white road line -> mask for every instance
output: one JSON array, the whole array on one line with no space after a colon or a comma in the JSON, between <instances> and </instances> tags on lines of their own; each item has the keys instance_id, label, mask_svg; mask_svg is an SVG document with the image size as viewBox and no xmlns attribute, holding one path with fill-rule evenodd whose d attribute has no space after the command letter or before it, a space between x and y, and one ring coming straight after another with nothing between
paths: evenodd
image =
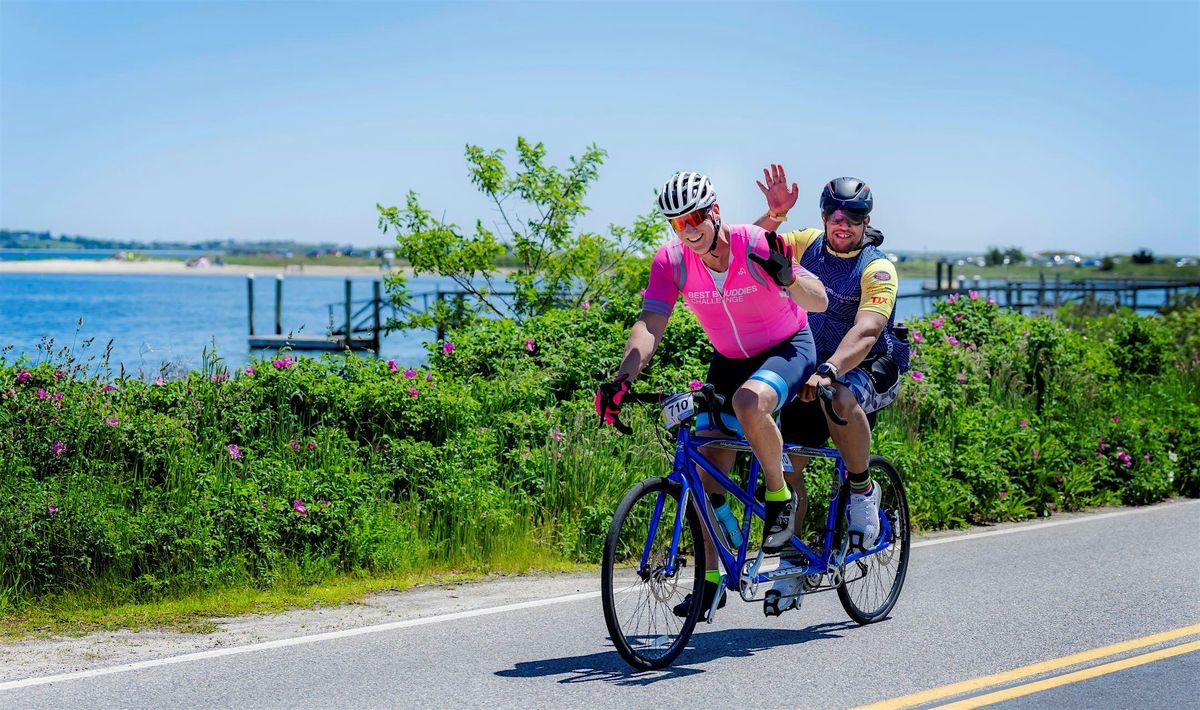
<instances>
[{"instance_id":1,"label":"white road line","mask_svg":"<svg viewBox=\"0 0 1200 710\"><path fill-rule=\"evenodd\" d=\"M145 669L174 664L332 640L450 621L595 598L600 595L599 590L563 596L420 618L265 642L243 646L219 649L89 670L4 682L0 682L0 691Z\"/></svg>"},{"instance_id":2,"label":"white road line","mask_svg":"<svg viewBox=\"0 0 1200 710\"><path fill-rule=\"evenodd\" d=\"M1155 511L1169 510L1182 506L1193 506L1200 502L1195 500L1184 502L1125 510L1108 513L1089 515L1083 515L1066 520L1052 521L1041 523L1017 525L1008 528L983 532L972 532L913 543L910 548L918 548L1008 534L1028 532L1049 528L1126 516Z\"/></svg>"},{"instance_id":3,"label":"white road line","mask_svg":"<svg viewBox=\"0 0 1200 710\"><path fill-rule=\"evenodd\" d=\"M265 642L243 646L219 649L89 670L4 682L0 682L0 691L133 671L186 662L195 661L377 633L438 623L596 598L601 592L594 591L428 617ZM1200 501L1186 502L1093 515L1086 515L1066 520L1016 526L999 530L964 534L912 543L912 548L924 547L1000 535L1027 532L1053 527L1171 509L1181 505L1196 506Z\"/></svg>"}]
</instances>

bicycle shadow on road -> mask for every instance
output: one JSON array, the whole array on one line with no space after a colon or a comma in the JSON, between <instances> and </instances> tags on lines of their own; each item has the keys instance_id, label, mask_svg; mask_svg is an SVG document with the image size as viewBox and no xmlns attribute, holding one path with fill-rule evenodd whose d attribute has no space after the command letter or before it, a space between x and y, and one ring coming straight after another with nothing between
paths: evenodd
<instances>
[{"instance_id":1,"label":"bicycle shadow on road","mask_svg":"<svg viewBox=\"0 0 1200 710\"><path fill-rule=\"evenodd\" d=\"M838 632L860 627L857 623L845 621L836 623L820 624L801 629L770 629L754 628L728 629L705 633L698 633L691 638L688 646L671 667L655 671L637 671L629 666L615 649L588 655L517 663L513 669L495 672L497 676L513 678L527 678L563 676L558 683L573 683L603 681L619 686L645 686L659 681L702 673L705 669L694 667L723 658L746 657L777 647L793 646L814 641L839 638Z\"/></svg>"}]
</instances>

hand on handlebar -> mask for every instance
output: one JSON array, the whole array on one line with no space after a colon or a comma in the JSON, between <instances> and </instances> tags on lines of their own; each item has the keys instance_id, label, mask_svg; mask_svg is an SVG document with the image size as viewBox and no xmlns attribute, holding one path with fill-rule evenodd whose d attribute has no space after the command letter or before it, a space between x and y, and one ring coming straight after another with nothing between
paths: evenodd
<instances>
[{"instance_id":1,"label":"hand on handlebar","mask_svg":"<svg viewBox=\"0 0 1200 710\"><path fill-rule=\"evenodd\" d=\"M601 420L601 427L605 424L616 426L623 433L630 433L628 429L619 421L618 416L620 412L622 400L629 391L628 374L622 374L613 380L599 386L594 402L596 411Z\"/></svg>"},{"instance_id":2,"label":"hand on handlebar","mask_svg":"<svg viewBox=\"0 0 1200 710\"><path fill-rule=\"evenodd\" d=\"M817 398L821 399L821 404L830 420L836 425L843 426L847 424L847 420L838 415L833 406L833 401L836 395L833 381L829 376L821 374L813 374L803 386L796 397L804 402L810 402Z\"/></svg>"},{"instance_id":3,"label":"hand on handlebar","mask_svg":"<svg viewBox=\"0 0 1200 710\"><path fill-rule=\"evenodd\" d=\"M818 395L818 388L822 386L832 387L833 382L828 376L819 374L813 374L802 387L797 397L804 402L810 402L816 399Z\"/></svg>"}]
</instances>

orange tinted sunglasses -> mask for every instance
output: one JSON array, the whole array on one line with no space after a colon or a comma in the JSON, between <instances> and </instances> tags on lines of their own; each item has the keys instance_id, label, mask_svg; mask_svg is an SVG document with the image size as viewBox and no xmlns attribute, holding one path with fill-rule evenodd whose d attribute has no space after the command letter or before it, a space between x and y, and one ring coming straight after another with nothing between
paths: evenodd
<instances>
[{"instance_id":1,"label":"orange tinted sunglasses","mask_svg":"<svg viewBox=\"0 0 1200 710\"><path fill-rule=\"evenodd\" d=\"M701 209L676 217L668 218L669 223L676 232L684 232L687 227L699 228L702 223L708 218L710 209Z\"/></svg>"}]
</instances>

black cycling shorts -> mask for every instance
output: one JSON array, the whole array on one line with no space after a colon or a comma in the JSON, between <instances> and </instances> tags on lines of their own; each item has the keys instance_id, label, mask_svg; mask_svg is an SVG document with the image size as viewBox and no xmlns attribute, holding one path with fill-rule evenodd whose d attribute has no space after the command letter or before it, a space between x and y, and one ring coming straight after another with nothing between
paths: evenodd
<instances>
[{"instance_id":1,"label":"black cycling shorts","mask_svg":"<svg viewBox=\"0 0 1200 710\"><path fill-rule=\"evenodd\" d=\"M714 384L716 392L726 398L721 418L728 428L740 435L742 432L732 408L733 394L748 380L758 380L771 386L777 395L776 412L792 400L815 370L816 362L815 344L810 329L806 326L789 339L754 357L743 359L728 358L714 351L705 381ZM703 431L711 427L707 413L700 413L696 418L696 431Z\"/></svg>"},{"instance_id":2,"label":"black cycling shorts","mask_svg":"<svg viewBox=\"0 0 1200 710\"><path fill-rule=\"evenodd\" d=\"M891 403L898 394L900 383L900 372L897 363L886 355L870 355L862 362L837 380L848 387L867 414L870 425L874 426L877 411ZM829 439L828 423L819 399L809 402L793 401L781 411L780 425L782 435L785 443L816 447L823 446Z\"/></svg>"}]
</instances>

